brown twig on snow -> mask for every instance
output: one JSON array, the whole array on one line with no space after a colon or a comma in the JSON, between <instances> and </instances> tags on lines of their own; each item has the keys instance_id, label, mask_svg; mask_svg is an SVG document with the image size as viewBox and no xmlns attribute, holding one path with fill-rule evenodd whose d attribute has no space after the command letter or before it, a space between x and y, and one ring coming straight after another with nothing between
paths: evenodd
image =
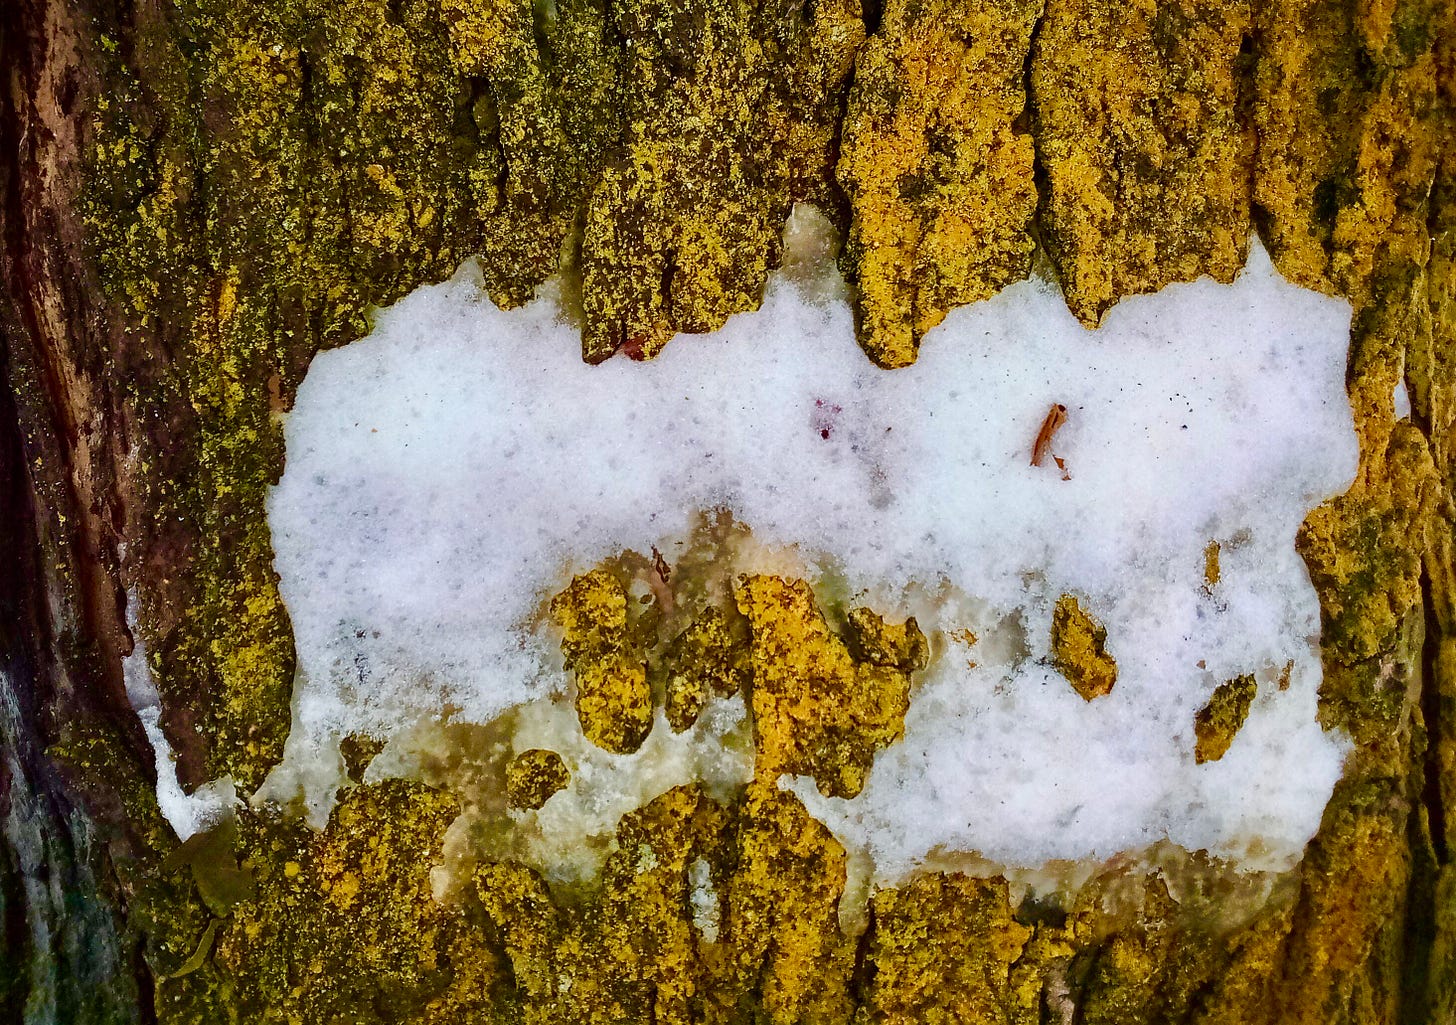
<instances>
[{"instance_id":1,"label":"brown twig on snow","mask_svg":"<svg viewBox=\"0 0 1456 1025\"><path fill-rule=\"evenodd\" d=\"M1042 465L1050 450L1053 437L1058 430L1067 421L1066 406L1058 403L1052 405L1037 434L1032 451L1031 465L1038 467ZM1061 471L1064 480L1071 479L1063 460L1053 455L1052 457Z\"/></svg>"}]
</instances>

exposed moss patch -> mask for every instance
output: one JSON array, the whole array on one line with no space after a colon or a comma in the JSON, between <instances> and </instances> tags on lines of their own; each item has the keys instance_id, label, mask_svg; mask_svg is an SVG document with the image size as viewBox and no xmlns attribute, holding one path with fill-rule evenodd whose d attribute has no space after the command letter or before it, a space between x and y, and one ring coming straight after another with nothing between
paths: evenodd
<instances>
[{"instance_id":1,"label":"exposed moss patch","mask_svg":"<svg viewBox=\"0 0 1456 1025\"><path fill-rule=\"evenodd\" d=\"M1297 544L1321 597L1322 639L1326 676L1321 694L1324 714L1362 738L1370 730L1388 729L1398 721L1406 700L1403 686L1391 674L1391 656L1408 613L1420 603L1419 581L1426 519L1432 502L1430 454L1420 433L1408 425L1396 425L1383 452L1368 454L1360 476L1350 491L1311 512L1300 529Z\"/></svg>"},{"instance_id":2,"label":"exposed moss patch","mask_svg":"<svg viewBox=\"0 0 1456 1025\"><path fill-rule=\"evenodd\" d=\"M1252 675L1241 675L1218 685L1207 704L1196 714L1194 725L1196 739L1195 760L1198 764L1221 759L1244 724L1257 691L1257 682Z\"/></svg>"},{"instance_id":3,"label":"exposed moss patch","mask_svg":"<svg viewBox=\"0 0 1456 1025\"><path fill-rule=\"evenodd\" d=\"M507 765L505 783L507 804L514 809L539 809L549 798L569 784L570 774L560 755L553 751L537 748L521 752Z\"/></svg>"},{"instance_id":4,"label":"exposed moss patch","mask_svg":"<svg viewBox=\"0 0 1456 1025\"><path fill-rule=\"evenodd\" d=\"M496 1021L504 966L491 941L459 908L437 904L431 896L430 874L442 834L456 807L449 797L416 784L394 781L348 791L322 834L314 834L300 823L243 813L237 825L237 853L254 889L198 929L186 962L160 974L155 998L160 1020L175 1022L278 1022L346 1020L364 1023L409 1021L446 1023L468 1015Z\"/></svg>"},{"instance_id":5,"label":"exposed moss patch","mask_svg":"<svg viewBox=\"0 0 1456 1025\"><path fill-rule=\"evenodd\" d=\"M1064 595L1057 601L1053 615L1051 634L1051 648L1053 663L1083 699L1089 701L1109 693L1115 684L1117 676L1116 662L1105 649L1107 630L1084 610L1074 595Z\"/></svg>"},{"instance_id":6,"label":"exposed moss patch","mask_svg":"<svg viewBox=\"0 0 1456 1025\"><path fill-rule=\"evenodd\" d=\"M734 1021L745 1007L758 1007L772 1021L848 1021L849 948L836 928L835 905L843 884L843 854L791 795L754 786L740 803L728 810L707 799L697 787L678 787L622 819L615 851L604 870L601 893L581 906L556 901L540 876L513 862L484 867L475 877L481 902L502 939L527 1020L564 1022L646 1020L681 1023ZM690 867L699 859L707 861L725 926L716 944L705 939L693 925L689 899Z\"/></svg>"}]
</instances>

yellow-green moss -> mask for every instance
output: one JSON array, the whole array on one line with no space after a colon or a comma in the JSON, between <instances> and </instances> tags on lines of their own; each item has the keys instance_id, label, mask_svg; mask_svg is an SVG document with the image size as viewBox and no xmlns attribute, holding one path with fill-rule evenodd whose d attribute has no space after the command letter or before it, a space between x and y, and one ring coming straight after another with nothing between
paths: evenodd
<instances>
[{"instance_id":1,"label":"yellow-green moss","mask_svg":"<svg viewBox=\"0 0 1456 1025\"><path fill-rule=\"evenodd\" d=\"M1106 650L1106 629L1084 610L1074 595L1063 595L1057 601L1053 615L1051 631L1051 650L1053 663L1083 699L1089 701L1109 693L1115 684L1117 677L1117 663Z\"/></svg>"},{"instance_id":2,"label":"yellow-green moss","mask_svg":"<svg viewBox=\"0 0 1456 1025\"><path fill-rule=\"evenodd\" d=\"M377 738L361 734L349 734L340 741L340 754L343 760L345 772L353 782L360 782L371 761L384 748L384 741Z\"/></svg>"},{"instance_id":3,"label":"yellow-green moss","mask_svg":"<svg viewBox=\"0 0 1456 1025\"><path fill-rule=\"evenodd\" d=\"M1221 546L1217 540L1208 543L1204 551L1204 575L1205 589L1211 591L1219 584L1221 577Z\"/></svg>"}]
</instances>

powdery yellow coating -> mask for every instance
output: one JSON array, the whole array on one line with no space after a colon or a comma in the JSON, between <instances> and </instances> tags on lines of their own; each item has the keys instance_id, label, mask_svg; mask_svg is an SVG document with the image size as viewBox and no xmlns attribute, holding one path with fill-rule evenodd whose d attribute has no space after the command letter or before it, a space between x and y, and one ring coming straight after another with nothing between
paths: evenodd
<instances>
[{"instance_id":1,"label":"powdery yellow coating","mask_svg":"<svg viewBox=\"0 0 1456 1025\"><path fill-rule=\"evenodd\" d=\"M574 578L570 586L551 601L550 612L562 632L561 648L568 668L575 672L575 705L583 734L593 743L616 754L636 751L652 726L652 695L641 651L628 632L628 593L619 579L606 570L598 569Z\"/></svg>"},{"instance_id":2,"label":"powdery yellow coating","mask_svg":"<svg viewBox=\"0 0 1456 1025\"><path fill-rule=\"evenodd\" d=\"M1243 265L1250 226L1248 185L1255 139L1240 114L1241 47L1252 30L1247 0L1137 0L1049 0L1039 29L1030 75L1038 161L1047 185L1038 223L1070 308L1083 323L1093 327L1119 298L1208 274L1227 283Z\"/></svg>"},{"instance_id":3,"label":"powdery yellow coating","mask_svg":"<svg viewBox=\"0 0 1456 1025\"><path fill-rule=\"evenodd\" d=\"M505 779L506 799L509 806L516 809L538 809L553 795L567 786L570 780L570 773L559 754L549 750L535 748L521 752L507 765Z\"/></svg>"},{"instance_id":4,"label":"powdery yellow coating","mask_svg":"<svg viewBox=\"0 0 1456 1025\"><path fill-rule=\"evenodd\" d=\"M1116 683L1117 669L1115 659L1105 650L1106 630L1083 609L1074 595L1063 595L1056 604L1053 615L1051 634L1051 651L1054 664L1085 701L1108 694Z\"/></svg>"},{"instance_id":5,"label":"powdery yellow coating","mask_svg":"<svg viewBox=\"0 0 1456 1025\"><path fill-rule=\"evenodd\" d=\"M1195 761L1200 764L1221 759L1244 724L1257 691L1257 682L1252 675L1242 675L1221 684L1216 688L1207 705L1196 714L1194 723L1195 737Z\"/></svg>"},{"instance_id":6,"label":"powdery yellow coating","mask_svg":"<svg viewBox=\"0 0 1456 1025\"><path fill-rule=\"evenodd\" d=\"M1042 5L1031 0L976 0L972 3L891 1L885 5L879 30L860 51L846 111L837 177L849 198L852 219L842 265L857 287L855 298L861 346L875 363L893 368L914 362L921 337L955 306L987 298L1029 273L1034 245L1030 230L1037 199L1033 172L1034 146L1024 121L1024 71L1033 27Z\"/></svg>"},{"instance_id":7,"label":"powdery yellow coating","mask_svg":"<svg viewBox=\"0 0 1456 1025\"><path fill-rule=\"evenodd\" d=\"M782 773L813 775L822 794L852 798L861 791L875 751L900 739L909 700L910 668L889 661L898 657L893 648L875 650L875 659L859 661L829 628L806 583L757 574L743 579L735 592L738 609L748 620L752 634L751 662L752 668L751 706L758 749L757 773L771 778ZM924 648L923 634L917 644L900 637L901 646ZM901 630L914 635L921 633L911 620Z\"/></svg>"}]
</instances>

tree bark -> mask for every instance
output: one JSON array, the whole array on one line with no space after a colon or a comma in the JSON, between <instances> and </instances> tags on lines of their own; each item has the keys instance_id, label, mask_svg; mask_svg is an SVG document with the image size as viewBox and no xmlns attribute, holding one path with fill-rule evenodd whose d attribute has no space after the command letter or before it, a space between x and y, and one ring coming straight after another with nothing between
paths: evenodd
<instances>
[{"instance_id":1,"label":"tree bark","mask_svg":"<svg viewBox=\"0 0 1456 1025\"><path fill-rule=\"evenodd\" d=\"M1456 505L1456 14L1449 0L1110 3L1105 0L739 4L726 0L370 0L342 5L274 0L11 0L0 14L0 886L0 1021L639 1020L1418 1023L1456 1021ZM493 866L459 907L434 902L428 878L454 799L419 783L355 788L324 832L251 810L203 844L180 845L157 810L154 756L126 693L122 659L143 639L186 786L229 774L249 793L280 758L289 723L293 641L273 573L263 499L284 461L275 412L288 407L314 353L360 335L367 310L444 276L475 253L495 301L515 306L558 270L581 283L584 359L651 358L678 332L710 330L759 302L788 209L814 201L842 227L862 347L885 367L913 362L920 337L954 306L988 297L1048 259L1076 315L1093 325L1118 298L1207 274L1230 280L1255 230L1291 281L1349 298L1354 308L1348 381L1362 463L1351 491L1311 513L1299 541L1324 609L1322 719L1352 735L1356 747L1302 864L1233 928L1209 929L1149 870L1131 906L1109 911L1101 897L1126 881L1111 869L1057 907L1011 906L1004 884L936 873L874 897L863 936L844 936L836 915L844 852L790 797L753 785L730 807L676 791L623 820L662 851L662 872L647 884L609 866L596 904L566 907L520 866ZM718 960L683 952L684 923L656 905L699 852L716 852L742 922ZM363 874L353 914L330 911L339 864ZM1397 421L1390 393L1404 380L1413 416Z\"/></svg>"}]
</instances>

